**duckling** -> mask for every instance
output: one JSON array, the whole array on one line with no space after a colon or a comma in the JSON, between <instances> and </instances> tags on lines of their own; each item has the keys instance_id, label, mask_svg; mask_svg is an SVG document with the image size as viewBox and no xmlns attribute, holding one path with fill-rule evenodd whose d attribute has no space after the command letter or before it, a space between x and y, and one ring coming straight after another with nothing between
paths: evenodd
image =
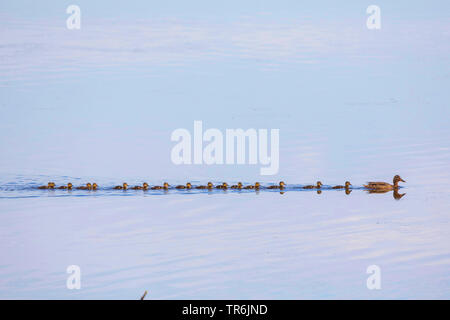
<instances>
[{"instance_id":1,"label":"duckling","mask_svg":"<svg viewBox=\"0 0 450 320\"><path fill-rule=\"evenodd\" d=\"M191 183L188 182L186 185L178 185L174 188L179 189L191 189L192 187Z\"/></svg>"},{"instance_id":2,"label":"duckling","mask_svg":"<svg viewBox=\"0 0 450 320\"><path fill-rule=\"evenodd\" d=\"M321 188L323 184L319 181L318 181L316 185L309 185L302 187L305 189L319 189Z\"/></svg>"},{"instance_id":3,"label":"duckling","mask_svg":"<svg viewBox=\"0 0 450 320\"><path fill-rule=\"evenodd\" d=\"M389 190L398 189L398 184L401 180L401 182L405 182L399 175L395 175L393 179L393 185L390 184L386 182L368 182L366 186L365 184L364 187L368 189L381 190Z\"/></svg>"},{"instance_id":4,"label":"duckling","mask_svg":"<svg viewBox=\"0 0 450 320\"><path fill-rule=\"evenodd\" d=\"M81 190L92 190L92 185L91 183L87 183L86 186L81 186L76 188L76 189Z\"/></svg>"},{"instance_id":5,"label":"duckling","mask_svg":"<svg viewBox=\"0 0 450 320\"><path fill-rule=\"evenodd\" d=\"M225 182L222 183L224 184L216 186L217 190L218 189L226 190L228 188L228 184Z\"/></svg>"},{"instance_id":6,"label":"duckling","mask_svg":"<svg viewBox=\"0 0 450 320\"><path fill-rule=\"evenodd\" d=\"M242 189L243 185L241 182L237 182L239 183L236 185L232 185L231 188L234 189Z\"/></svg>"},{"instance_id":7,"label":"duckling","mask_svg":"<svg viewBox=\"0 0 450 320\"><path fill-rule=\"evenodd\" d=\"M128 188L128 184L124 182L122 186L116 186L112 189L117 190L127 190Z\"/></svg>"},{"instance_id":8,"label":"duckling","mask_svg":"<svg viewBox=\"0 0 450 320\"><path fill-rule=\"evenodd\" d=\"M286 184L282 181L278 184L280 185L275 185L267 187L267 189L284 189L284 188Z\"/></svg>"},{"instance_id":9,"label":"duckling","mask_svg":"<svg viewBox=\"0 0 450 320\"><path fill-rule=\"evenodd\" d=\"M343 189L343 188L347 189L351 186L352 186L350 182L348 181L346 181L345 184L345 186L340 185L334 186L333 185L332 189Z\"/></svg>"},{"instance_id":10,"label":"duckling","mask_svg":"<svg viewBox=\"0 0 450 320\"><path fill-rule=\"evenodd\" d=\"M249 185L244 188L245 189L259 189L260 187L260 183L258 182L256 182L255 185Z\"/></svg>"},{"instance_id":11,"label":"duckling","mask_svg":"<svg viewBox=\"0 0 450 320\"><path fill-rule=\"evenodd\" d=\"M166 182L164 182L163 186L154 186L150 189L155 190L162 190L160 189L168 190L169 188L169 184Z\"/></svg>"},{"instance_id":12,"label":"duckling","mask_svg":"<svg viewBox=\"0 0 450 320\"><path fill-rule=\"evenodd\" d=\"M197 186L196 189L212 189L214 187L212 183L210 182L208 182L206 186Z\"/></svg>"},{"instance_id":13,"label":"duckling","mask_svg":"<svg viewBox=\"0 0 450 320\"><path fill-rule=\"evenodd\" d=\"M49 183L45 186L39 186L38 189L54 189L55 187L55 183L53 182L47 182Z\"/></svg>"},{"instance_id":14,"label":"duckling","mask_svg":"<svg viewBox=\"0 0 450 320\"><path fill-rule=\"evenodd\" d=\"M92 190L97 190L98 189L98 185L95 183L93 183L92 186Z\"/></svg>"},{"instance_id":15,"label":"duckling","mask_svg":"<svg viewBox=\"0 0 450 320\"><path fill-rule=\"evenodd\" d=\"M69 182L67 185L68 186L61 186L57 188L59 189L63 189L72 190L72 186L73 187L72 183Z\"/></svg>"},{"instance_id":16,"label":"duckling","mask_svg":"<svg viewBox=\"0 0 450 320\"><path fill-rule=\"evenodd\" d=\"M148 190L148 185L145 181L142 186L135 186L130 189L137 190Z\"/></svg>"}]
</instances>

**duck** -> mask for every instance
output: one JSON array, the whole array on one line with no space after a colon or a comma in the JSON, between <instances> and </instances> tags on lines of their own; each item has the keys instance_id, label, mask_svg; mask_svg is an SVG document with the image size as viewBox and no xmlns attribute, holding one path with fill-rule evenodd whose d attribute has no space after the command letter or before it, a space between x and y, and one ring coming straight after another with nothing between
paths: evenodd
<instances>
[{"instance_id":1,"label":"duck","mask_svg":"<svg viewBox=\"0 0 450 320\"><path fill-rule=\"evenodd\" d=\"M153 190L160 190L162 189L167 190L169 189L169 185L166 181L165 183L164 181L163 186L154 186L150 188Z\"/></svg>"},{"instance_id":2,"label":"duck","mask_svg":"<svg viewBox=\"0 0 450 320\"><path fill-rule=\"evenodd\" d=\"M332 189L341 189L346 188L344 189L349 189L350 186L352 186L350 182L348 181L346 181L344 186L341 185L333 186Z\"/></svg>"},{"instance_id":3,"label":"duck","mask_svg":"<svg viewBox=\"0 0 450 320\"><path fill-rule=\"evenodd\" d=\"M303 187L303 189L320 189L322 186L323 185L321 181L318 181L316 185L308 185Z\"/></svg>"},{"instance_id":4,"label":"duck","mask_svg":"<svg viewBox=\"0 0 450 320\"><path fill-rule=\"evenodd\" d=\"M92 190L92 185L91 183L87 183L86 186L81 186L76 188L76 189L81 190Z\"/></svg>"},{"instance_id":5,"label":"duck","mask_svg":"<svg viewBox=\"0 0 450 320\"><path fill-rule=\"evenodd\" d=\"M221 185L217 185L216 188L219 189L226 190L228 188L228 184L225 182L224 181Z\"/></svg>"},{"instance_id":6,"label":"duck","mask_svg":"<svg viewBox=\"0 0 450 320\"><path fill-rule=\"evenodd\" d=\"M204 186L200 185L202 186L197 186L196 189L212 189L214 187L212 183L210 182L208 182L206 186L202 185Z\"/></svg>"},{"instance_id":7,"label":"duck","mask_svg":"<svg viewBox=\"0 0 450 320\"><path fill-rule=\"evenodd\" d=\"M142 186L135 186L130 189L137 190L148 190L149 185L147 184L149 183L144 182Z\"/></svg>"},{"instance_id":8,"label":"duck","mask_svg":"<svg viewBox=\"0 0 450 320\"><path fill-rule=\"evenodd\" d=\"M398 185L399 182L405 182L399 175L395 175L393 179L393 183L392 185L386 182L368 182L367 185L364 185L365 188L375 190L387 190L387 191L391 190L398 189L399 186Z\"/></svg>"},{"instance_id":9,"label":"duck","mask_svg":"<svg viewBox=\"0 0 450 320\"><path fill-rule=\"evenodd\" d=\"M245 189L259 189L260 187L260 183L258 182L256 182L255 185L249 185L244 188Z\"/></svg>"},{"instance_id":10,"label":"duck","mask_svg":"<svg viewBox=\"0 0 450 320\"><path fill-rule=\"evenodd\" d=\"M59 189L63 189L72 190L73 186L72 183L69 182L67 185L68 186L64 186L64 185L57 188Z\"/></svg>"},{"instance_id":11,"label":"duck","mask_svg":"<svg viewBox=\"0 0 450 320\"><path fill-rule=\"evenodd\" d=\"M237 185L232 185L231 188L234 189L242 189L243 185L241 182L238 182Z\"/></svg>"},{"instance_id":12,"label":"duck","mask_svg":"<svg viewBox=\"0 0 450 320\"><path fill-rule=\"evenodd\" d=\"M112 189L117 190L126 190L128 189L128 185L125 181L121 186L116 186Z\"/></svg>"},{"instance_id":13,"label":"duck","mask_svg":"<svg viewBox=\"0 0 450 320\"><path fill-rule=\"evenodd\" d=\"M186 185L178 185L174 188L179 189L191 189L192 187L191 183L187 182L189 183L186 183Z\"/></svg>"},{"instance_id":14,"label":"duck","mask_svg":"<svg viewBox=\"0 0 450 320\"><path fill-rule=\"evenodd\" d=\"M98 188L98 184L94 182L92 185L92 190L97 190Z\"/></svg>"},{"instance_id":15,"label":"duck","mask_svg":"<svg viewBox=\"0 0 450 320\"><path fill-rule=\"evenodd\" d=\"M38 189L54 189L55 187L55 183L53 182L48 182L48 184L44 186L39 186Z\"/></svg>"},{"instance_id":16,"label":"duck","mask_svg":"<svg viewBox=\"0 0 450 320\"><path fill-rule=\"evenodd\" d=\"M287 185L282 181L280 181L279 185L273 185L266 188L268 189L285 189L283 188Z\"/></svg>"}]
</instances>

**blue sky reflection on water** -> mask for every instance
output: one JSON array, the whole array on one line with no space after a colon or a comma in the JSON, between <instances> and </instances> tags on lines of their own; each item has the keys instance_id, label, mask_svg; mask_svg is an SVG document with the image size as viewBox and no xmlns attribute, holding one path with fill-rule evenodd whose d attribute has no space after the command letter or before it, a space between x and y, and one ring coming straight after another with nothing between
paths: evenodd
<instances>
[{"instance_id":1,"label":"blue sky reflection on water","mask_svg":"<svg viewBox=\"0 0 450 320\"><path fill-rule=\"evenodd\" d=\"M449 171L450 150L449 109L449 2L378 1L382 15L382 30L374 31L365 27L367 5L356 2L308 4L287 1L274 5L264 1L240 3L214 4L201 1L160 4L133 1L126 5L81 1L82 27L78 32L65 29L65 9L70 3L17 1L0 3L0 204L1 234L0 298L136 298L145 288L158 298L448 298L449 268ZM171 132L179 127L193 131L193 120L202 120L205 128L280 128L280 170L276 176L259 176L259 166L176 166L170 162ZM163 196L143 196L137 193L122 197L110 192L91 194L31 191L17 189L50 181L81 183L94 180L105 186L123 183L183 183L187 181L272 182L283 180L290 184L314 183L318 178L326 184L342 184L347 179L359 187L368 180L390 180L397 172L406 180L405 197L396 202L390 194L370 195L358 189L348 196L341 192L325 191L320 196L313 192L198 194L188 195L171 192ZM75 293L65 289L65 268L75 260L82 266L86 288ZM366 266L379 263L385 280L382 291L375 293L365 289Z\"/></svg>"}]
</instances>

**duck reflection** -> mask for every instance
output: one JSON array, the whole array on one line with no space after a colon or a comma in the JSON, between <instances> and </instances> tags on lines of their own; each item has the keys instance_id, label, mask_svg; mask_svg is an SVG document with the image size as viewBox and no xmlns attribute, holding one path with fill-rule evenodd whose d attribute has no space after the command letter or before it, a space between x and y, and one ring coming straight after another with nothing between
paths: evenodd
<instances>
[{"instance_id":1,"label":"duck reflection","mask_svg":"<svg viewBox=\"0 0 450 320\"><path fill-rule=\"evenodd\" d=\"M396 200L400 200L406 193L400 193L398 192L398 188L394 188L392 191L393 194L393 198ZM391 191L392 190L368 190L367 192L370 194L376 193L377 194L386 193Z\"/></svg>"}]
</instances>

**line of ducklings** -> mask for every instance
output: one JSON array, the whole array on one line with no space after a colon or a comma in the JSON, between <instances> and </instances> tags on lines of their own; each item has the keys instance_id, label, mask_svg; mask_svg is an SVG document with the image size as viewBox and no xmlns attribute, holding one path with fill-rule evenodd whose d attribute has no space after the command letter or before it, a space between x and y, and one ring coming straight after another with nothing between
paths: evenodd
<instances>
[{"instance_id":1,"label":"line of ducklings","mask_svg":"<svg viewBox=\"0 0 450 320\"><path fill-rule=\"evenodd\" d=\"M258 181L254 184L245 186L240 182L234 185L229 186L225 181L221 184L214 186L212 182L209 182L205 185L194 186L189 182L184 185L179 185L172 187L166 182L161 186L157 185L150 187L148 183L144 182L141 186L135 186L131 187L126 183L113 187L114 190L165 190L174 189L185 190L194 189L207 190L220 189L225 190L229 189L246 190L275 189L282 190L286 188L285 182L281 181L278 185L274 185L263 187ZM398 190L399 186L399 182L406 182L397 174L393 179L393 184L385 182L368 182L364 187L367 191L374 193L382 193L393 190ZM97 183L87 183L85 186L73 187L72 183L57 187L54 182L49 182L47 185L38 187L38 189L61 189L70 190L74 189L81 190L97 190L98 186ZM339 185L333 186L327 189L345 189L346 193L352 192L351 191L352 184L347 180L344 185ZM315 189L319 191L321 190L323 185L321 181L319 181L314 185L307 185L298 187L302 189Z\"/></svg>"}]
</instances>

